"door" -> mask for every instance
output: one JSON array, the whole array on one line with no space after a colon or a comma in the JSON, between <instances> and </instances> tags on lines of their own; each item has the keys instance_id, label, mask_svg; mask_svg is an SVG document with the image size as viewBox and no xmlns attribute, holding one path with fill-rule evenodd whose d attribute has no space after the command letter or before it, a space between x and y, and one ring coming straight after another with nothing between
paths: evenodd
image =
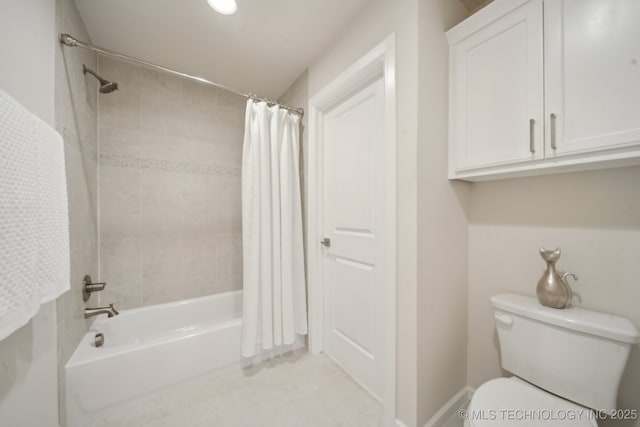
<instances>
[{"instance_id":1,"label":"door","mask_svg":"<svg viewBox=\"0 0 640 427\"><path fill-rule=\"evenodd\" d=\"M451 49L451 130L452 166L455 172L540 159L544 158L543 129L543 96L544 92L543 71L543 9L541 0L534 0L517 8L454 44Z\"/></svg>"},{"instance_id":2,"label":"door","mask_svg":"<svg viewBox=\"0 0 640 427\"><path fill-rule=\"evenodd\" d=\"M322 126L323 140L323 235L330 240L324 250L325 327L324 331L325 352L379 400L382 395L384 366L383 356L384 328L384 303L382 299L383 286L385 233L384 224L385 193L383 152L384 148L384 83L381 77L345 99L325 113Z\"/></svg>"},{"instance_id":3,"label":"door","mask_svg":"<svg viewBox=\"0 0 640 427\"><path fill-rule=\"evenodd\" d=\"M640 0L551 0L545 2L546 74L546 119L549 124L547 132L547 157L582 153L603 149L625 148L640 143Z\"/></svg>"}]
</instances>

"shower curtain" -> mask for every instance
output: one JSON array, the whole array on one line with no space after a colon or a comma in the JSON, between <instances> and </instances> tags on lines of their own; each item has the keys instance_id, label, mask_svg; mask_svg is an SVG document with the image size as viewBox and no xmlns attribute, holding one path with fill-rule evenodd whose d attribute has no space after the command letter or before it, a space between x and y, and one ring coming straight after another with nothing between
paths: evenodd
<instances>
[{"instance_id":1,"label":"shower curtain","mask_svg":"<svg viewBox=\"0 0 640 427\"><path fill-rule=\"evenodd\" d=\"M251 99L247 101L242 166L243 283L242 356L252 357L263 350L294 343L297 334L306 335L307 329L306 290L304 264L302 214L299 172L299 116L277 106L269 107L265 102L258 102Z\"/></svg>"}]
</instances>

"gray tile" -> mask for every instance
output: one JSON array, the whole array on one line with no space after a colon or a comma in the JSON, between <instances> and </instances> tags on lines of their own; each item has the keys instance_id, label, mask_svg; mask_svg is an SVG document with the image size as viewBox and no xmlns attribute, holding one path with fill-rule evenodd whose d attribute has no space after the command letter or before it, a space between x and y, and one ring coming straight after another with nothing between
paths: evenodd
<instances>
[{"instance_id":1,"label":"gray tile","mask_svg":"<svg viewBox=\"0 0 640 427\"><path fill-rule=\"evenodd\" d=\"M117 310L134 308L142 306L142 287L140 282L129 281L125 286L113 286L110 284L98 295L100 305L107 305L113 303Z\"/></svg>"},{"instance_id":2,"label":"gray tile","mask_svg":"<svg viewBox=\"0 0 640 427\"><path fill-rule=\"evenodd\" d=\"M185 270L185 274L183 278L183 288L184 298L188 299L211 295L227 291L224 286L220 286L217 275L215 274L207 276L194 276L188 275L189 271Z\"/></svg>"},{"instance_id":3,"label":"gray tile","mask_svg":"<svg viewBox=\"0 0 640 427\"><path fill-rule=\"evenodd\" d=\"M143 278L145 281L147 277L155 277L162 276L174 278L180 278L182 266L182 250L180 244L170 237L153 237L142 239L142 258Z\"/></svg>"},{"instance_id":4,"label":"gray tile","mask_svg":"<svg viewBox=\"0 0 640 427\"><path fill-rule=\"evenodd\" d=\"M120 127L108 127L101 123L99 131L100 136L99 141L99 151L103 152L139 155L141 154L140 132L137 130L128 129Z\"/></svg>"},{"instance_id":5,"label":"gray tile","mask_svg":"<svg viewBox=\"0 0 640 427\"><path fill-rule=\"evenodd\" d=\"M210 276L208 277L216 276L217 272L216 258L217 250L216 240L209 236L193 236L183 238L182 246L182 270L185 277Z\"/></svg>"},{"instance_id":6,"label":"gray tile","mask_svg":"<svg viewBox=\"0 0 640 427\"><path fill-rule=\"evenodd\" d=\"M100 212L109 215L135 215L140 214L140 171L135 169L102 166L99 171L100 199Z\"/></svg>"},{"instance_id":7,"label":"gray tile","mask_svg":"<svg viewBox=\"0 0 640 427\"><path fill-rule=\"evenodd\" d=\"M151 274L145 276L142 289L142 301L144 305L151 305L177 301L183 299L183 296L180 276L176 275L159 275Z\"/></svg>"},{"instance_id":8,"label":"gray tile","mask_svg":"<svg viewBox=\"0 0 640 427\"><path fill-rule=\"evenodd\" d=\"M143 270L142 245L142 240L139 236L133 235L111 235L103 234L100 241L101 255L100 280L108 282L109 286L118 287L126 287L130 283L141 283Z\"/></svg>"}]
</instances>

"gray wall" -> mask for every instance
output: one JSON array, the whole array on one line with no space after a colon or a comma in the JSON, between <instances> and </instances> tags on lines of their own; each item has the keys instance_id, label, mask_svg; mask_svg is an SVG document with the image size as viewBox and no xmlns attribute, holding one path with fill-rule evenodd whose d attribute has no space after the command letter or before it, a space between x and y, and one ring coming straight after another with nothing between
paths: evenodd
<instances>
[{"instance_id":1,"label":"gray wall","mask_svg":"<svg viewBox=\"0 0 640 427\"><path fill-rule=\"evenodd\" d=\"M57 408L56 345L56 304L52 302L43 306L30 322L0 342L0 423L4 427L40 426L45 427L57 426L58 413ZM51 0L38 0L22 1L0 0L0 55L2 62L0 69L0 88L15 98L29 110L51 125L54 123L54 63L55 41L55 2ZM33 409L37 401L37 410Z\"/></svg>"},{"instance_id":2,"label":"gray wall","mask_svg":"<svg viewBox=\"0 0 640 427\"><path fill-rule=\"evenodd\" d=\"M226 91L105 57L99 57L99 72L105 78L120 83L119 91L99 96L99 163L100 279L108 282L107 289L99 295L103 304L114 302L118 308L130 308L242 289L241 206L241 163L245 99Z\"/></svg>"},{"instance_id":3,"label":"gray wall","mask_svg":"<svg viewBox=\"0 0 640 427\"><path fill-rule=\"evenodd\" d=\"M56 50L56 64L55 117L56 129L64 137L70 224L71 268L71 289L57 300L58 314L58 356L60 415L63 426L65 417L65 384L64 367L91 323L84 319L83 311L86 306L97 306L97 298L92 298L87 304L82 301L81 291L83 276L89 274L97 280L98 272L97 184L97 83L92 77L83 75L82 65L95 69L97 65L96 55L83 49L64 48L57 43ZM56 0L56 20L57 32L67 32L83 40L90 40L86 29L73 0Z\"/></svg>"},{"instance_id":4,"label":"gray wall","mask_svg":"<svg viewBox=\"0 0 640 427\"><path fill-rule=\"evenodd\" d=\"M549 248L559 246L563 251L557 266L562 270L575 272L580 280L572 287L581 299L575 305L626 317L640 328L640 282L640 188L640 167L624 168L472 184L469 235L468 379L471 386L476 387L491 378L501 376L496 334L488 297L501 292L513 292L535 296L535 286L546 265L536 251L540 245ZM637 343L632 350L619 392L619 408L640 409L640 348ZM633 424L598 421L599 425L640 425L640 420Z\"/></svg>"},{"instance_id":5,"label":"gray wall","mask_svg":"<svg viewBox=\"0 0 640 427\"><path fill-rule=\"evenodd\" d=\"M461 182L452 182L447 179L448 125L448 44L444 32L459 22L468 14L462 3L449 0L419 1L419 59L418 156L418 277L417 300L417 391L417 425L422 426L434 415L436 411L467 384L466 372L467 332L467 265L469 185Z\"/></svg>"}]
</instances>

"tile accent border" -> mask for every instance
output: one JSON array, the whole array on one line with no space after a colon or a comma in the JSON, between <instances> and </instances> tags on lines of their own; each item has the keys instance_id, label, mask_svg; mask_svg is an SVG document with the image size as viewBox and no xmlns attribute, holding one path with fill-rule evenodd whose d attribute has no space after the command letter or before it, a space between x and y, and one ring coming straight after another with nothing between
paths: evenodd
<instances>
[{"instance_id":1,"label":"tile accent border","mask_svg":"<svg viewBox=\"0 0 640 427\"><path fill-rule=\"evenodd\" d=\"M173 172L193 174L200 174L222 176L239 177L241 174L241 168L237 167L232 167L210 164L181 162L169 160L153 159L127 154L106 153L99 153L99 165L126 168L143 169L158 170L168 172Z\"/></svg>"},{"instance_id":2,"label":"tile accent border","mask_svg":"<svg viewBox=\"0 0 640 427\"><path fill-rule=\"evenodd\" d=\"M113 153L99 153L92 143L84 139L78 137L77 134L67 127L62 127L61 131L65 144L94 162L102 166L108 166L126 168L144 169L193 174L200 174L220 176L240 177L241 173L241 167L231 167L212 164L181 162L168 160L146 158L134 155Z\"/></svg>"}]
</instances>

